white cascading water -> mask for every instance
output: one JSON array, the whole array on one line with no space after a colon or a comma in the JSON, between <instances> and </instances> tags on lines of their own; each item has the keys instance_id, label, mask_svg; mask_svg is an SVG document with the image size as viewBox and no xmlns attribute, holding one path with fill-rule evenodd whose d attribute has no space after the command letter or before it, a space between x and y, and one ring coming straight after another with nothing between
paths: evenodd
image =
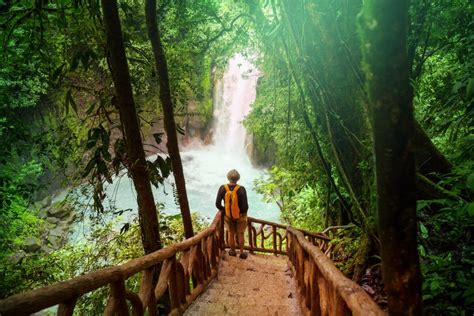
<instances>
[{"instance_id":1,"label":"white cascading water","mask_svg":"<svg viewBox=\"0 0 474 316\"><path fill-rule=\"evenodd\" d=\"M213 144L205 146L201 144L195 144L182 153L186 184L191 210L211 218L216 214L215 200L219 186L227 182L226 175L230 169L237 169L242 177L238 184L246 187L249 203L249 215L272 221L279 221L279 210L275 204L264 203L261 196L253 190L253 181L263 175L264 170L253 167L246 151L246 142L247 134L242 122L250 110L251 104L255 101L257 80L259 75L257 69L241 55L236 55L230 61L222 79L217 82L214 92L214 113Z\"/></svg>"},{"instance_id":2,"label":"white cascading water","mask_svg":"<svg viewBox=\"0 0 474 316\"><path fill-rule=\"evenodd\" d=\"M236 155L236 158L242 160L248 160L245 150L246 131L241 122L249 112L251 103L255 102L256 92L256 86L258 78L258 74L254 66L238 55L230 60L228 67L222 79L218 81L216 86L214 103L215 107L214 114L215 127L213 140L216 146L221 148L222 152Z\"/></svg>"},{"instance_id":3,"label":"white cascading water","mask_svg":"<svg viewBox=\"0 0 474 316\"><path fill-rule=\"evenodd\" d=\"M279 211L276 205L263 202L262 197L253 190L253 181L263 175L264 170L253 167L246 152L246 140L247 134L242 122L250 110L250 105L255 101L258 70L241 55L236 55L231 59L223 77L217 82L214 92L214 113L213 144L207 145L195 142L183 149L181 153L188 197L191 211L211 219L216 215L215 201L218 188L223 184L227 182L226 175L230 169L237 169L242 177L238 184L246 187L249 205L249 216L255 217L271 221L279 222ZM115 179L113 184L106 188L106 199L104 206L114 205L118 210L137 209L136 195L131 179L124 175L119 179ZM162 204L161 211L167 214L179 214L179 207L176 202L173 193L172 185L174 181L171 174L164 186L154 190L155 202ZM87 223L83 222L82 228L77 227L73 237L74 241L80 239L81 231L87 233L89 229ZM125 217L136 216L136 212L126 212L117 224L117 228L129 220Z\"/></svg>"}]
</instances>

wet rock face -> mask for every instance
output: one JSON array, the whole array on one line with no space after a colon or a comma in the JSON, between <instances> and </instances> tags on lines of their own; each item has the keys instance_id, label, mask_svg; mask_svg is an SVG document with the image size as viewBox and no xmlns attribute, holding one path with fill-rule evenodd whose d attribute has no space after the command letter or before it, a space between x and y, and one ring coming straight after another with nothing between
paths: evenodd
<instances>
[{"instance_id":1,"label":"wet rock face","mask_svg":"<svg viewBox=\"0 0 474 316\"><path fill-rule=\"evenodd\" d=\"M44 220L40 229L41 233L40 238L32 237L28 237L22 247L25 253L42 252L49 253L62 247L67 242L70 231L70 226L74 221L75 217L75 212L73 207L66 203L52 203L51 197L47 197L41 201L36 203L34 207L39 208L38 217ZM13 262L19 262L22 258L22 253L15 253L10 260Z\"/></svg>"}]
</instances>

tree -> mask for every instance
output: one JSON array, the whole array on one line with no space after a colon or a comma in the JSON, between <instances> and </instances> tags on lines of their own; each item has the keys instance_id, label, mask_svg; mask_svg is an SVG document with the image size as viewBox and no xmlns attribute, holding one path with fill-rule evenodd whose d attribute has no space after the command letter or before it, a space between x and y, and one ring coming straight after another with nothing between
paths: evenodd
<instances>
[{"instance_id":1,"label":"tree","mask_svg":"<svg viewBox=\"0 0 474 316\"><path fill-rule=\"evenodd\" d=\"M392 0L372 0L364 3L360 22L365 71L369 93L372 130L374 140L377 189L378 228L380 239L383 278L388 296L389 315L420 315L422 307L421 302L421 275L417 247L416 199L415 193L414 124L412 98L409 77L410 72L407 49L408 1Z\"/></svg>"},{"instance_id":2,"label":"tree","mask_svg":"<svg viewBox=\"0 0 474 316\"><path fill-rule=\"evenodd\" d=\"M101 0L111 70L116 92L117 102L123 127L128 159L128 168L132 177L135 188L137 192L137 198L139 209L139 220L142 233L143 246L146 253L150 253L161 248L161 243L160 239L156 208L150 182L140 133L140 129L135 106L130 77L125 51L116 0Z\"/></svg>"},{"instance_id":3,"label":"tree","mask_svg":"<svg viewBox=\"0 0 474 316\"><path fill-rule=\"evenodd\" d=\"M161 39L156 17L156 0L147 0L145 6L148 35L152 46L156 69L159 77L159 83L160 89L159 94L162 107L165 127L167 138L167 149L171 159L172 169L174 176L180 208L182 216L185 233L185 237L188 238L194 236L191 217L187 195L185 181L179 148L173 110L173 104L170 87L167 62Z\"/></svg>"}]
</instances>

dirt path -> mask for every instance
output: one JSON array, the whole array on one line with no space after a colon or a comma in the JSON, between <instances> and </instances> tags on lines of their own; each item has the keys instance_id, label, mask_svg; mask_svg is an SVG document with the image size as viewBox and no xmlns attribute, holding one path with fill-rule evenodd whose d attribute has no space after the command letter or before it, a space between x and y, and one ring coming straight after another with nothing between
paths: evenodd
<instances>
[{"instance_id":1,"label":"dirt path","mask_svg":"<svg viewBox=\"0 0 474 316\"><path fill-rule=\"evenodd\" d=\"M218 279L213 281L205 292L194 301L186 311L184 315L201 315L302 315L298 304L294 282L290 275L290 271L286 264L286 257L269 255L251 255L245 260L230 256L226 254L220 268Z\"/></svg>"}]
</instances>

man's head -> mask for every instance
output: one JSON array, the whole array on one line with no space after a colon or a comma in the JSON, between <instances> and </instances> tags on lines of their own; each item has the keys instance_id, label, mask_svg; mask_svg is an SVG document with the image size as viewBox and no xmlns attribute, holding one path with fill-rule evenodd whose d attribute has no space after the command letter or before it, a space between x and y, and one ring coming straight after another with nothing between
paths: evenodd
<instances>
[{"instance_id":1,"label":"man's head","mask_svg":"<svg viewBox=\"0 0 474 316\"><path fill-rule=\"evenodd\" d=\"M227 174L227 179L231 182L236 182L240 179L240 175L238 171L234 169L231 169Z\"/></svg>"}]
</instances>

